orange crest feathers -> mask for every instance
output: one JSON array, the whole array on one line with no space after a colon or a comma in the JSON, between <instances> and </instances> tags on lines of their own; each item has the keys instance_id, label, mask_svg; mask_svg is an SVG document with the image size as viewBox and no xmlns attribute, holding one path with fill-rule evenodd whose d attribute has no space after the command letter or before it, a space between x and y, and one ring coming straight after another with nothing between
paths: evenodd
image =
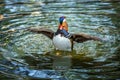
<instances>
[{"instance_id":1,"label":"orange crest feathers","mask_svg":"<svg viewBox=\"0 0 120 80\"><path fill-rule=\"evenodd\" d=\"M64 30L68 31L68 25L66 21L62 23L63 29L66 29Z\"/></svg>"}]
</instances>

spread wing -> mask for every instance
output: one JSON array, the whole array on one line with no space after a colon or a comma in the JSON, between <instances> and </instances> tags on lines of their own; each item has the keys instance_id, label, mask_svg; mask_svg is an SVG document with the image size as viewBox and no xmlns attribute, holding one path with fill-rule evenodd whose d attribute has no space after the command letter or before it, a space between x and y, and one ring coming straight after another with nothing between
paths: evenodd
<instances>
[{"instance_id":1,"label":"spread wing","mask_svg":"<svg viewBox=\"0 0 120 80\"><path fill-rule=\"evenodd\" d=\"M72 35L73 41L80 43L90 40L101 41L102 41L100 38L92 36L85 34L74 34Z\"/></svg>"},{"instance_id":2,"label":"spread wing","mask_svg":"<svg viewBox=\"0 0 120 80\"><path fill-rule=\"evenodd\" d=\"M37 33L42 34L46 36L51 39L52 39L54 35L54 31L50 30L51 29L41 28L30 28L27 30L33 32Z\"/></svg>"}]
</instances>

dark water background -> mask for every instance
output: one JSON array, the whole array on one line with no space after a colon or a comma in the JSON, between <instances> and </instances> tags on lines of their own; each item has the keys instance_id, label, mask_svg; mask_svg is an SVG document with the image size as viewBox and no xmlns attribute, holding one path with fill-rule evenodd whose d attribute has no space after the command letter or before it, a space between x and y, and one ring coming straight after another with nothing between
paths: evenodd
<instances>
[{"instance_id":1,"label":"dark water background","mask_svg":"<svg viewBox=\"0 0 120 80\"><path fill-rule=\"evenodd\" d=\"M44 70L48 71L50 70L57 71L57 73L61 76L65 78L60 80L119 80L120 80L120 1L118 0L0 0L0 56L0 80L54 80L58 80L60 79L56 79L52 78L52 79L46 77L42 78L40 78L44 75L39 75L39 78L35 78L23 75L21 75L15 74L14 70L20 66L16 64L20 64L32 70ZM55 31L56 31L58 24L58 18L63 15L67 17L67 21L69 26L69 31L72 33L85 33L93 36L97 36L105 40L105 42L90 41L83 43L75 44L74 47L74 52L59 51L55 51L51 40L44 36L45 35L35 34L27 31L23 28L34 27L43 27L51 29Z\"/></svg>"}]
</instances>

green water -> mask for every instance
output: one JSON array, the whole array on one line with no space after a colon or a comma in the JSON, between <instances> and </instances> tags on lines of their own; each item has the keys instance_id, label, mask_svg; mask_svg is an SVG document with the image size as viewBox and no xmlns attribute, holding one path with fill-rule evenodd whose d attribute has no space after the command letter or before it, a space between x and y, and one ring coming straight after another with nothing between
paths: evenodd
<instances>
[{"instance_id":1,"label":"green water","mask_svg":"<svg viewBox=\"0 0 120 80\"><path fill-rule=\"evenodd\" d=\"M5 17L0 19L0 60L14 60L18 61L23 64L28 65L31 69L44 70L58 70L62 76L66 77L69 80L118 80L120 79L119 74L120 76L120 34L120 1L118 0L111 1L109 0L1 0L0 3L0 14ZM73 52L59 51L55 51L53 46L52 41L45 36L40 34L31 33L31 32L25 30L25 28L33 27L44 28L48 28L54 30L52 31L56 31L58 26L58 18L61 16L66 16L67 21L69 26L69 32L74 33L85 33L90 35L99 37L104 40L106 41L104 42L93 41L89 41L82 43L75 43ZM19 75L13 74L11 77L9 73L2 72L0 70L0 80L36 80L28 77L20 77ZM41 80L47 80L45 79L38 79Z\"/></svg>"}]
</instances>

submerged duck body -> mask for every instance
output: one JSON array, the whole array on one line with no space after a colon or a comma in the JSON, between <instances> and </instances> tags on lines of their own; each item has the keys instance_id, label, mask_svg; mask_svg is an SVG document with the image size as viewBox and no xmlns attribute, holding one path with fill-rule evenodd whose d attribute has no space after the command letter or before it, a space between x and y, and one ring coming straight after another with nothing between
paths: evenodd
<instances>
[{"instance_id":1,"label":"submerged duck body","mask_svg":"<svg viewBox=\"0 0 120 80\"><path fill-rule=\"evenodd\" d=\"M68 25L64 16L63 16L59 18L59 21L60 23L58 27L58 30L55 32L49 29L43 28L30 28L28 29L29 31L42 34L46 36L52 40L54 45L56 49L60 50L71 51L73 50L73 42L81 43L86 41L91 40L101 41L101 39L97 37L92 36L85 34L72 34L68 33Z\"/></svg>"}]
</instances>

